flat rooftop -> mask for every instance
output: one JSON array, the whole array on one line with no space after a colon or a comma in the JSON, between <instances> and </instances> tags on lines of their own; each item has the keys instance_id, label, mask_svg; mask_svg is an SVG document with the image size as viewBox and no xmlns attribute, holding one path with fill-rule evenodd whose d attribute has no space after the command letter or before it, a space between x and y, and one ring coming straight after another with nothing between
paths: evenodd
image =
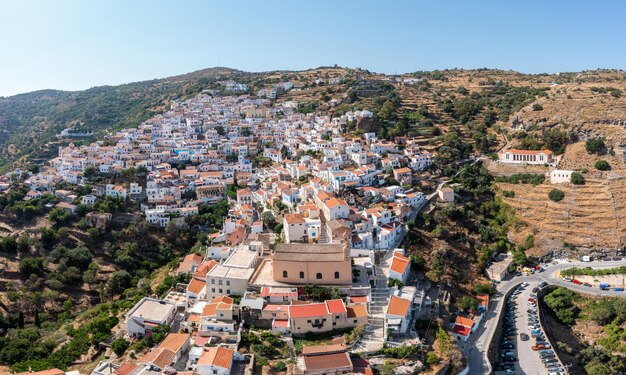
<instances>
[{"instance_id":1,"label":"flat rooftop","mask_svg":"<svg viewBox=\"0 0 626 375\"><path fill-rule=\"evenodd\" d=\"M235 250L227 259L223 264L232 267L251 268L257 256L256 252L248 249L250 248L246 245L245 245Z\"/></svg>"},{"instance_id":2,"label":"flat rooftop","mask_svg":"<svg viewBox=\"0 0 626 375\"><path fill-rule=\"evenodd\" d=\"M158 322L162 322L167 320L167 319L172 313L175 308L173 304L162 301L149 299L142 299L129 314L129 316L134 317L140 317L146 320Z\"/></svg>"},{"instance_id":3,"label":"flat rooftop","mask_svg":"<svg viewBox=\"0 0 626 375\"><path fill-rule=\"evenodd\" d=\"M212 269L208 274L209 277L219 277L235 279L242 279L249 280L252 275L254 274L255 270L254 268L242 268L223 264L219 264Z\"/></svg>"}]
</instances>

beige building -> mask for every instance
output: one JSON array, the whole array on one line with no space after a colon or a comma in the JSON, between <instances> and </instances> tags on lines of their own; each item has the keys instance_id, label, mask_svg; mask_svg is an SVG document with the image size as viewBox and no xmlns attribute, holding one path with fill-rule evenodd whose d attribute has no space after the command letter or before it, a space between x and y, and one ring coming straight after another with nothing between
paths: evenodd
<instances>
[{"instance_id":1,"label":"beige building","mask_svg":"<svg viewBox=\"0 0 626 375\"><path fill-rule=\"evenodd\" d=\"M349 246L342 244L305 244L293 243L289 244L281 243L276 245L276 250L272 257L272 274L273 280L285 283L322 285L348 285L352 283L352 270Z\"/></svg>"},{"instance_id":2,"label":"beige building","mask_svg":"<svg viewBox=\"0 0 626 375\"><path fill-rule=\"evenodd\" d=\"M318 333L351 328L360 325L367 325L368 321L368 315L364 305L347 305L340 299L335 300L330 300L320 303L290 305L288 308L288 330L295 335L300 335L308 333Z\"/></svg>"}]
</instances>

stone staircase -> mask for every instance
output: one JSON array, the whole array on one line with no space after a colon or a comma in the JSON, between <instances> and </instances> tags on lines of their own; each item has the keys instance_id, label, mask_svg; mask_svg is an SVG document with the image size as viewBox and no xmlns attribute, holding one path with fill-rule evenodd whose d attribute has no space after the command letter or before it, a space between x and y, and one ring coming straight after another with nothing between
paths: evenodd
<instances>
[{"instance_id":1,"label":"stone staircase","mask_svg":"<svg viewBox=\"0 0 626 375\"><path fill-rule=\"evenodd\" d=\"M375 352L381 349L385 341L384 320L385 310L388 302L390 289L385 286L384 288L373 288L372 291L370 305L370 312L369 323L362 338L353 349L353 352Z\"/></svg>"}]
</instances>

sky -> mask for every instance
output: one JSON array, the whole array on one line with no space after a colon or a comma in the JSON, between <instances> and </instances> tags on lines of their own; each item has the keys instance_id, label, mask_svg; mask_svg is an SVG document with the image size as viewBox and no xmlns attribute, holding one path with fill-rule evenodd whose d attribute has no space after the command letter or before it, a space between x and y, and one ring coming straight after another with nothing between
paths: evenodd
<instances>
[{"instance_id":1,"label":"sky","mask_svg":"<svg viewBox=\"0 0 626 375\"><path fill-rule=\"evenodd\" d=\"M538 0L511 1L453 0L412 1L390 0L240 1L126 0L0 0L0 97L42 89L78 90L101 85L112 85L177 75L209 67L222 66L249 71L296 70L332 65L363 68L389 74L449 68L497 68L532 73L571 71L601 68L626 69L626 1Z\"/></svg>"}]
</instances>

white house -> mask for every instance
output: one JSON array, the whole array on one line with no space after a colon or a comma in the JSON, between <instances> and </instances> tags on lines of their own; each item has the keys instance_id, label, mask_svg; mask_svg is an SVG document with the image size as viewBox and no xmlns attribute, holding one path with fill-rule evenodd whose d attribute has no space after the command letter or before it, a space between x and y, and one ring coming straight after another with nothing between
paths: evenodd
<instances>
[{"instance_id":1,"label":"white house","mask_svg":"<svg viewBox=\"0 0 626 375\"><path fill-rule=\"evenodd\" d=\"M555 163L554 154L549 150L524 150L511 149L498 152L498 156L499 162L517 164L546 164L551 165Z\"/></svg>"},{"instance_id":2,"label":"white house","mask_svg":"<svg viewBox=\"0 0 626 375\"><path fill-rule=\"evenodd\" d=\"M86 195L81 198L81 203L84 205L90 206L94 204L96 200L96 196L92 195Z\"/></svg>"},{"instance_id":3,"label":"white house","mask_svg":"<svg viewBox=\"0 0 626 375\"><path fill-rule=\"evenodd\" d=\"M394 249L393 255L391 264L389 272L389 278L398 280L402 282L402 283L406 283L410 270L411 260L404 255L404 249Z\"/></svg>"},{"instance_id":4,"label":"white house","mask_svg":"<svg viewBox=\"0 0 626 375\"><path fill-rule=\"evenodd\" d=\"M149 332L155 327L162 325L169 325L172 321L175 314L176 308L173 303L148 297L143 297L126 315L126 324L129 335L133 337L144 336L148 330Z\"/></svg>"},{"instance_id":5,"label":"white house","mask_svg":"<svg viewBox=\"0 0 626 375\"><path fill-rule=\"evenodd\" d=\"M234 361L235 353L232 349L221 347L206 347L198 360L197 367L197 372L202 375L229 375Z\"/></svg>"},{"instance_id":6,"label":"white house","mask_svg":"<svg viewBox=\"0 0 626 375\"><path fill-rule=\"evenodd\" d=\"M392 295L388 303L385 314L385 324L386 328L399 333L404 333L408 332L411 319L412 311L411 305L413 301L394 295Z\"/></svg>"},{"instance_id":7,"label":"white house","mask_svg":"<svg viewBox=\"0 0 626 375\"><path fill-rule=\"evenodd\" d=\"M550 182L553 184L563 183L567 183L571 182L571 178L572 174L575 171L569 170L551 170L553 171L549 172Z\"/></svg>"}]
</instances>

